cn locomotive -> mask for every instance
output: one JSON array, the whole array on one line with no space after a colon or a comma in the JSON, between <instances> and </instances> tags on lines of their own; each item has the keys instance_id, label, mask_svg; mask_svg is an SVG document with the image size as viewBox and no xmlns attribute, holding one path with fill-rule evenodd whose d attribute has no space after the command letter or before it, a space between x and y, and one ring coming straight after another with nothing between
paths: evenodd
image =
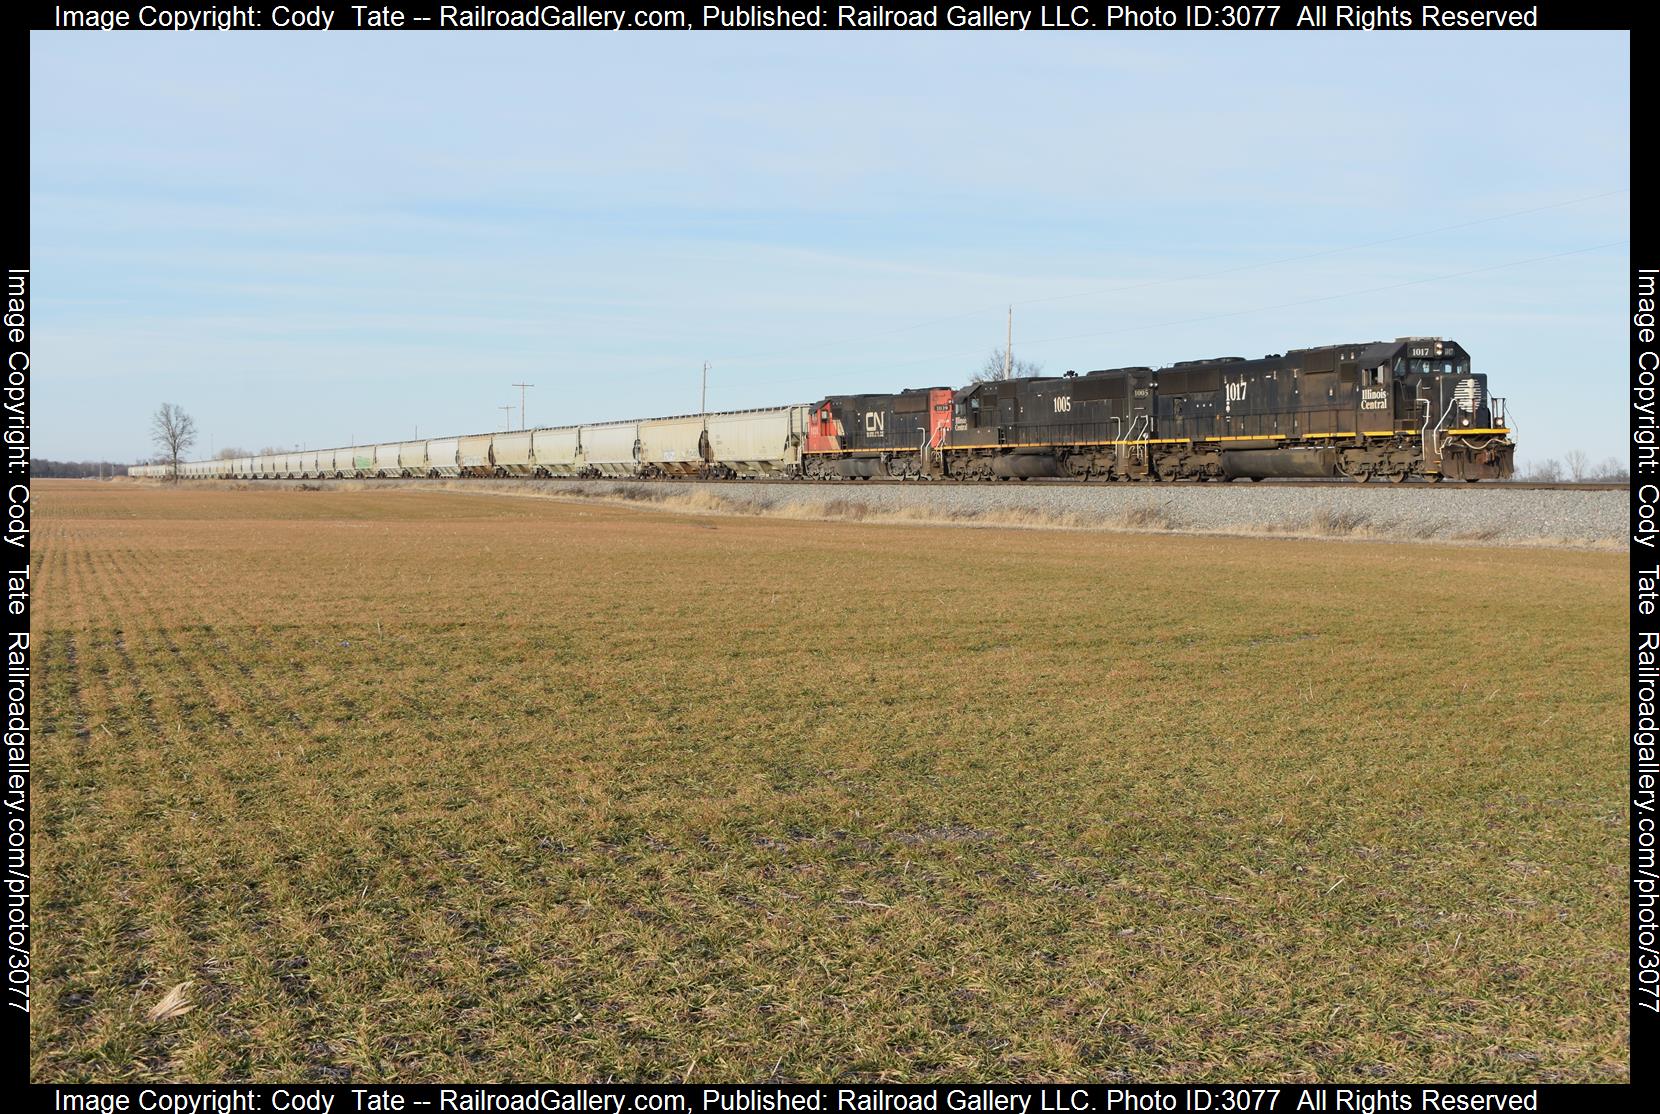
<instances>
[{"instance_id":1,"label":"cn locomotive","mask_svg":"<svg viewBox=\"0 0 1660 1114\"><path fill-rule=\"evenodd\" d=\"M809 421L801 469L808 476L851 478L921 475L967 480L1067 477L1086 480L1214 480L1291 478L1499 480L1512 475L1514 450L1502 400L1489 394L1486 375L1472 372L1469 355L1456 341L1413 337L1393 341L1297 349L1252 360L1236 357L1180 362L1166 368L1133 367L979 383L962 389L928 388L887 395L833 396L819 403Z\"/></svg>"},{"instance_id":2,"label":"cn locomotive","mask_svg":"<svg viewBox=\"0 0 1660 1114\"><path fill-rule=\"evenodd\" d=\"M1493 397L1461 344L1437 338L1409 337L1391 341L1297 349L1256 359L1233 357L1182 362L1163 368L1129 367L886 393L830 396L812 404L261 455L180 465L181 478L292 479L493 476L688 478L931 479L966 481L1055 478L1095 481L1194 481L1283 478L1502 480L1513 473L1514 446L1502 398ZM166 478L169 465L130 468L131 475Z\"/></svg>"}]
</instances>

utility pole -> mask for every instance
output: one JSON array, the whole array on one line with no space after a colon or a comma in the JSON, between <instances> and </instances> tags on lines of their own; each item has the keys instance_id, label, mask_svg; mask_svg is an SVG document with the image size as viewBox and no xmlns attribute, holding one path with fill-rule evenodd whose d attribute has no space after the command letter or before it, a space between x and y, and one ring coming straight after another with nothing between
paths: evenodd
<instances>
[{"instance_id":1,"label":"utility pole","mask_svg":"<svg viewBox=\"0 0 1660 1114\"><path fill-rule=\"evenodd\" d=\"M702 385L700 395L700 414L707 414L706 400L708 371L710 366L708 361L704 361L702 368Z\"/></svg>"},{"instance_id":2,"label":"utility pole","mask_svg":"<svg viewBox=\"0 0 1660 1114\"><path fill-rule=\"evenodd\" d=\"M1012 368L1012 303L1008 310L1008 317L1005 352L1003 379L1007 380L1011 378Z\"/></svg>"},{"instance_id":3,"label":"utility pole","mask_svg":"<svg viewBox=\"0 0 1660 1114\"><path fill-rule=\"evenodd\" d=\"M505 422L504 429L511 430L511 413L513 409L511 404L496 407L504 411L504 420Z\"/></svg>"},{"instance_id":4,"label":"utility pole","mask_svg":"<svg viewBox=\"0 0 1660 1114\"><path fill-rule=\"evenodd\" d=\"M535 386L535 384L519 382L511 385L521 389L520 420L522 429L527 427L525 404L526 389Z\"/></svg>"}]
</instances>

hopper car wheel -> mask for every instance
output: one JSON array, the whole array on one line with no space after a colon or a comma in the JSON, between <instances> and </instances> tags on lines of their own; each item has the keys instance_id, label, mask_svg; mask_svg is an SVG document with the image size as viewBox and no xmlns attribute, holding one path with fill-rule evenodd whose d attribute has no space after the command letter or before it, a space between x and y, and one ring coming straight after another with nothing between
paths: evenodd
<instances>
[{"instance_id":1,"label":"hopper car wheel","mask_svg":"<svg viewBox=\"0 0 1660 1114\"><path fill-rule=\"evenodd\" d=\"M1441 482L1443 478L1440 473L1434 473L1426 476L1426 480L1432 484Z\"/></svg>"}]
</instances>

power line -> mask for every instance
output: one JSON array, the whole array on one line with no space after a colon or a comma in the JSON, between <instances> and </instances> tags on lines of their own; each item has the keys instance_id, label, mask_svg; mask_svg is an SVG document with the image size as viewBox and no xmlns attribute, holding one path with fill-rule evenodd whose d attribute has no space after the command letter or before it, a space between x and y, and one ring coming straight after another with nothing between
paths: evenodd
<instances>
[{"instance_id":1,"label":"power line","mask_svg":"<svg viewBox=\"0 0 1660 1114\"><path fill-rule=\"evenodd\" d=\"M1237 266L1181 278L1153 280L1098 291L1030 299L1016 304L1028 305L1109 294L1186 281L1194 281L1233 274L1249 270L1318 258L1462 229L1496 221L1586 202L1630 192L1627 188L1555 203L1416 232L1262 262Z\"/></svg>"},{"instance_id":2,"label":"power line","mask_svg":"<svg viewBox=\"0 0 1660 1114\"><path fill-rule=\"evenodd\" d=\"M1599 251L1629 243L1627 238L1588 247L1516 260L1378 286L1341 292L1287 302L1113 329L1030 340L1026 344L1043 344L1125 334L1162 328L1199 323L1326 302L1345 298L1378 293ZM941 360L973 357L974 351L961 351L931 355L917 359L883 364L888 368L916 366ZM769 381L773 385L784 385L819 380L822 376L814 375Z\"/></svg>"},{"instance_id":3,"label":"power line","mask_svg":"<svg viewBox=\"0 0 1660 1114\"><path fill-rule=\"evenodd\" d=\"M1097 297L1185 282L1196 281L1349 252L1429 236L1629 193L1628 187L1595 194L1395 236L1381 238L1323 250L1192 274L1144 281L1091 291L1018 300L1013 305L1030 305L1088 297ZM889 337L929 326L984 315L999 307L989 306L965 312L927 319L905 326L861 337L844 338L789 350L748 356L728 357L729 362L766 360Z\"/></svg>"},{"instance_id":4,"label":"power line","mask_svg":"<svg viewBox=\"0 0 1660 1114\"><path fill-rule=\"evenodd\" d=\"M1030 340L1027 344L1041 344L1116 335L1179 325L1199 323L1262 312L1298 307L1350 297L1383 292L1478 274L1597 251L1630 243L1627 238L1589 247L1395 283L1270 305L1180 319L1176 319L1117 329L1096 331ZM886 366L907 366L973 354L965 352L942 354Z\"/></svg>"}]
</instances>

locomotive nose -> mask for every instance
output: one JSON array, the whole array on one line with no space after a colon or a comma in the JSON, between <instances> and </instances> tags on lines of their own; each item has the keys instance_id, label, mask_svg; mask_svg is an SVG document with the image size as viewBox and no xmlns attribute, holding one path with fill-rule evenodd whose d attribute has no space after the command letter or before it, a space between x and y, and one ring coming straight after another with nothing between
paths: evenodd
<instances>
[{"instance_id":1,"label":"locomotive nose","mask_svg":"<svg viewBox=\"0 0 1660 1114\"><path fill-rule=\"evenodd\" d=\"M1460 378L1453 388L1453 400L1458 412L1458 424L1462 427L1470 427L1476 424L1479 417L1486 405L1486 390L1482 375L1471 375Z\"/></svg>"}]
</instances>

